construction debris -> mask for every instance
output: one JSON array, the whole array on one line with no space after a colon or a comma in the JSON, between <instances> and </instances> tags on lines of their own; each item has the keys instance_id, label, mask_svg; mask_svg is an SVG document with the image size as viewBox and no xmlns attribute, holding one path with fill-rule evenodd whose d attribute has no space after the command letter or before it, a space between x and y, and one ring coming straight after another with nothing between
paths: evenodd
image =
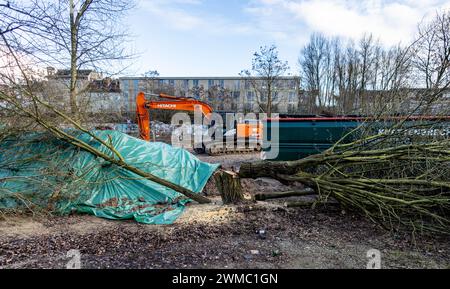
<instances>
[{"instance_id":1,"label":"construction debris","mask_svg":"<svg viewBox=\"0 0 450 289\"><path fill-rule=\"evenodd\" d=\"M156 121L151 121L151 131L155 133L157 135L155 136L166 135L170 135L173 130L174 130L175 126L171 124L167 124L159 121L154 120Z\"/></svg>"}]
</instances>

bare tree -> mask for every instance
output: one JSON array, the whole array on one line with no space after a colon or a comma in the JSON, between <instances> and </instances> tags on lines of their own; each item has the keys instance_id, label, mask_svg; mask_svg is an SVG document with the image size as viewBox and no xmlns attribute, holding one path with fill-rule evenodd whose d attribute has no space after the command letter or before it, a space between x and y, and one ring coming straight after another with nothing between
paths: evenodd
<instances>
[{"instance_id":1,"label":"bare tree","mask_svg":"<svg viewBox=\"0 0 450 289\"><path fill-rule=\"evenodd\" d=\"M158 81L159 73L157 70L149 70L143 74L144 80L143 91L148 94L153 94L158 84L157 81Z\"/></svg>"},{"instance_id":2,"label":"bare tree","mask_svg":"<svg viewBox=\"0 0 450 289\"><path fill-rule=\"evenodd\" d=\"M421 23L418 28L418 35L414 50L414 65L416 69L418 80L421 83L428 89L432 89L448 87L450 82L450 11L437 13L433 20L429 22Z\"/></svg>"},{"instance_id":3,"label":"bare tree","mask_svg":"<svg viewBox=\"0 0 450 289\"><path fill-rule=\"evenodd\" d=\"M319 107L323 107L322 93L321 88L322 80L325 74L325 55L328 51L328 42L322 34L313 33L310 38L310 42L302 49L301 55L299 58L299 63L302 68L304 87L310 92L311 96L309 105L312 113L312 108L316 106L316 102Z\"/></svg>"},{"instance_id":4,"label":"bare tree","mask_svg":"<svg viewBox=\"0 0 450 289\"><path fill-rule=\"evenodd\" d=\"M253 54L252 67L250 70L243 70L240 74L245 80L250 82L256 94L256 100L260 109L266 112L270 115L272 111L273 99L273 95L276 90L280 77L284 75L289 68L287 61L282 61L279 57L277 48L274 44L270 46L264 46L260 47L260 51Z\"/></svg>"},{"instance_id":5,"label":"bare tree","mask_svg":"<svg viewBox=\"0 0 450 289\"><path fill-rule=\"evenodd\" d=\"M207 91L208 99L208 103L216 110L223 110L225 106L225 103L230 99L231 95L231 91L228 89L220 85L214 85L210 87L209 87Z\"/></svg>"},{"instance_id":6,"label":"bare tree","mask_svg":"<svg viewBox=\"0 0 450 289\"><path fill-rule=\"evenodd\" d=\"M363 105L364 99L364 94L367 89L367 83L368 83L372 73L371 68L373 60L373 39L372 35L367 35L369 36L364 35L361 39L359 44L359 48L360 66L360 76L358 92L358 98L359 102Z\"/></svg>"},{"instance_id":7,"label":"bare tree","mask_svg":"<svg viewBox=\"0 0 450 289\"><path fill-rule=\"evenodd\" d=\"M383 97L388 98L387 91L394 92L398 97L400 88L406 87L411 68L409 47L403 48L399 46L383 49L378 42L374 40L372 34L364 35L359 41L357 45L352 41L344 42L338 38L327 38L320 34L313 34L309 41L301 51L299 58L300 71L302 75L302 85L310 96L308 105L310 114L325 111L332 111L340 113L349 113L370 114L380 110L374 103L384 104ZM375 102L376 97L380 98Z\"/></svg>"},{"instance_id":8,"label":"bare tree","mask_svg":"<svg viewBox=\"0 0 450 289\"><path fill-rule=\"evenodd\" d=\"M14 51L19 51L28 56L30 60L41 65L68 67L71 75L67 84L70 109L73 116L78 120L80 111L78 97L87 88L88 84L80 84L78 73L81 69L92 69L106 72L111 68L117 72L118 67L112 62L130 58L131 54L127 53L124 45L127 35L123 29L119 27L120 19L133 5L133 1L123 0L116 1L106 0L61 1L57 0L33 0L24 2L13 1L0 5L0 29L3 42L7 42Z\"/></svg>"},{"instance_id":9,"label":"bare tree","mask_svg":"<svg viewBox=\"0 0 450 289\"><path fill-rule=\"evenodd\" d=\"M206 101L206 98L207 92L202 84L194 86L188 90L188 94L194 98L199 99L203 101Z\"/></svg>"}]
</instances>

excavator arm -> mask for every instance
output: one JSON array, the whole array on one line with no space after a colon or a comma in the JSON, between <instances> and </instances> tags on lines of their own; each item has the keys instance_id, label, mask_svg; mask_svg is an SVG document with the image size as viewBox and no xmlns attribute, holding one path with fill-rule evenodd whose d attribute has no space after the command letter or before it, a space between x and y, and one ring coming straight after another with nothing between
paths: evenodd
<instances>
[{"instance_id":1,"label":"excavator arm","mask_svg":"<svg viewBox=\"0 0 450 289\"><path fill-rule=\"evenodd\" d=\"M164 101L146 100L144 92L139 92L136 99L136 111L139 130L140 138L149 141L150 139L150 116L149 109L173 110L180 111L195 111L197 107L202 113L205 117L209 117L213 110L207 103L192 98L182 97L178 97L165 94L159 94L158 96L163 99L169 99Z\"/></svg>"}]
</instances>

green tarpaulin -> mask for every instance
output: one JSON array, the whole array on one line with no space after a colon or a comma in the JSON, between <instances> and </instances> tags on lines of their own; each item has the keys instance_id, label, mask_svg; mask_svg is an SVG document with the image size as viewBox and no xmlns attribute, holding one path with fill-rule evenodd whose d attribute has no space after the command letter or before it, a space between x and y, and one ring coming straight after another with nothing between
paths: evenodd
<instances>
[{"instance_id":1,"label":"green tarpaulin","mask_svg":"<svg viewBox=\"0 0 450 289\"><path fill-rule=\"evenodd\" d=\"M184 204L190 200L173 190L143 178L131 172L106 162L102 159L59 140L46 133L35 133L7 139L0 142L0 209L23 208L45 208L54 212L65 214L76 211L111 219L134 219L139 222L149 224L170 224L183 212ZM198 193L202 191L207 181L219 165L202 162L186 150L157 142L147 142L116 131L93 131L96 135L105 141L110 141L128 163L142 170ZM70 131L70 133L100 150L112 155L109 150L87 134Z\"/></svg>"}]
</instances>

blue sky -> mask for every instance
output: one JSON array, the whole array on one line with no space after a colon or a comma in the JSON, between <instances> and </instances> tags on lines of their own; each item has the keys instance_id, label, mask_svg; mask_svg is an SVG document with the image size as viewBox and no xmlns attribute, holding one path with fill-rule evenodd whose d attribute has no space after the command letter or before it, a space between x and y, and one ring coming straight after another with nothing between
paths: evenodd
<instances>
[{"instance_id":1,"label":"blue sky","mask_svg":"<svg viewBox=\"0 0 450 289\"><path fill-rule=\"evenodd\" d=\"M281 58L289 62L293 75L298 70L297 61L300 49L304 46L312 32L320 32L331 36L335 35L350 39L357 39L366 32L371 32L385 45L393 45L400 42L406 43L413 38L418 22L432 16L437 10L450 8L450 1L436 0L367 1L339 0L216 0L138 0L137 7L131 11L126 23L134 36L130 46L140 53L128 74L139 75L149 70L158 70L161 76L235 76L243 69L250 67L252 54L262 45L277 44Z\"/></svg>"}]
</instances>

